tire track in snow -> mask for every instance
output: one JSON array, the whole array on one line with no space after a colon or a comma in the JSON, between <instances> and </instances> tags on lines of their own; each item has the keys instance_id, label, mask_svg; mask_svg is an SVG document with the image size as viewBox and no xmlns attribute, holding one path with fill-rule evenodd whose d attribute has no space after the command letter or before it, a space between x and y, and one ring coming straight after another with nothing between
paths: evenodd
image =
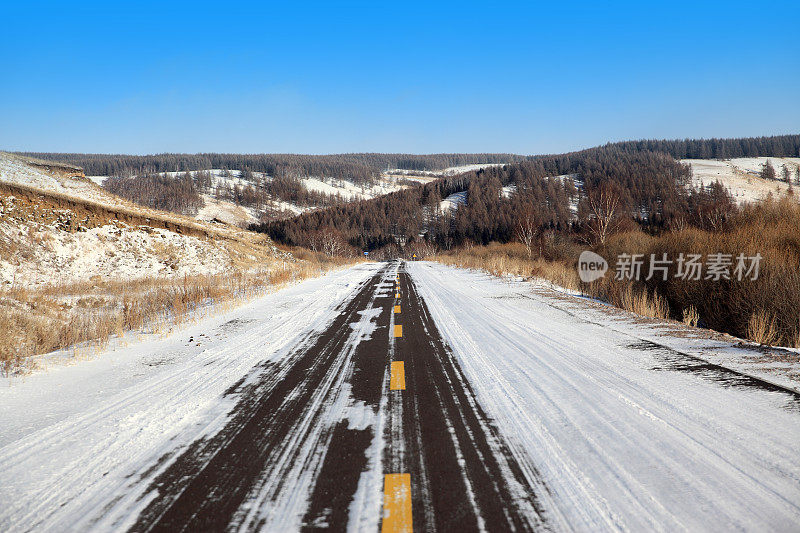
<instances>
[{"instance_id":1,"label":"tire track in snow","mask_svg":"<svg viewBox=\"0 0 800 533\"><path fill-rule=\"evenodd\" d=\"M218 530L229 528L257 529L265 526L268 519L287 527L294 522L286 498L284 508L272 508L266 513L257 505L277 498L281 491L292 491L299 475L310 475L318 467L332 435L324 419L326 405L332 404L342 382L343 369L351 353L346 346L358 344L358 335L354 340L350 324L358 321L358 312L366 309L373 297L373 285L381 279L383 273L378 273L358 291L325 331L307 342L289 362L280 379L271 378L271 372L260 372L251 383L243 385L232 417L224 429L212 437L195 443L154 480L150 490L158 495L138 518L133 531ZM289 476L296 463L303 468ZM306 494L292 494L302 499Z\"/></svg>"}]
</instances>

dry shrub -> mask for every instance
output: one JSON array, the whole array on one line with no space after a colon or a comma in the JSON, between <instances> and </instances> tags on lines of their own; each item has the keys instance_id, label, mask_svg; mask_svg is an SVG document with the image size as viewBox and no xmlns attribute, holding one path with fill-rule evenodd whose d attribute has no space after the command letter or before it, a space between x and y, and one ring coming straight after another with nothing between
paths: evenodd
<instances>
[{"instance_id":1,"label":"dry shrub","mask_svg":"<svg viewBox=\"0 0 800 533\"><path fill-rule=\"evenodd\" d=\"M692 327L696 327L699 321L699 314L694 306L692 305L682 311L682 319L683 323L687 325Z\"/></svg>"},{"instance_id":2,"label":"dry shrub","mask_svg":"<svg viewBox=\"0 0 800 533\"><path fill-rule=\"evenodd\" d=\"M603 278L589 284L579 282L576 266L580 248L571 247L562 239L543 253L548 258L528 259L524 245L517 243L499 244L456 250L437 256L436 261L455 266L479 269L498 275L506 274L542 277L568 289L578 289L583 293L646 316L682 318L685 323L695 327L702 316L704 327L763 343L800 347L800 205L795 200L784 198L746 206L727 223L725 230L715 231L687 228L654 236L638 231L627 231L609 237L605 244L595 250L610 262L610 272ZM711 253L731 254L735 267L737 255L762 256L758 279L686 280L677 278L675 260L682 254L701 254L704 263ZM622 253L643 255L640 282L614 280L615 260ZM646 281L651 254L660 259L664 253L672 261L666 281L658 274Z\"/></svg>"},{"instance_id":3,"label":"dry shrub","mask_svg":"<svg viewBox=\"0 0 800 533\"><path fill-rule=\"evenodd\" d=\"M763 345L774 345L778 339L778 333L776 328L775 319L769 312L759 308L750 318L747 329L748 338Z\"/></svg>"},{"instance_id":4,"label":"dry shrub","mask_svg":"<svg viewBox=\"0 0 800 533\"><path fill-rule=\"evenodd\" d=\"M676 264L671 265L667 281L658 276L646 282L648 288L666 297L672 310L677 313L693 307L706 327L761 342L769 336L771 322L774 335L773 344L794 346L800 333L800 269L800 204L786 198L778 200L769 200L745 207L731 220L725 230L713 232L692 228L666 233L659 237L646 236L640 232L631 232L613 236L600 253L609 260L621 253L644 255L643 276L647 273L650 255L660 258L664 253L674 261L681 254L701 254L704 261L709 254L720 253L732 255L734 267L737 255L742 254L747 257L761 255L759 275L757 280L731 278L715 281L711 279L685 280L675 278Z\"/></svg>"},{"instance_id":5,"label":"dry shrub","mask_svg":"<svg viewBox=\"0 0 800 533\"><path fill-rule=\"evenodd\" d=\"M432 259L443 264L464 268L483 270L493 275L500 276L510 275L528 278L535 277L546 279L562 287L572 290L580 290L580 282L576 268L565 261L544 259L545 257L529 258L525 247L522 243L513 242L504 244L498 243L491 243L485 246L471 246L451 251L437 256ZM564 254L564 244L556 243L549 251L551 255L557 255Z\"/></svg>"},{"instance_id":6,"label":"dry shrub","mask_svg":"<svg viewBox=\"0 0 800 533\"><path fill-rule=\"evenodd\" d=\"M798 324L797 331L795 335L793 340L790 345L791 346L795 348L799 348L800 350L800 324Z\"/></svg>"},{"instance_id":7,"label":"dry shrub","mask_svg":"<svg viewBox=\"0 0 800 533\"><path fill-rule=\"evenodd\" d=\"M572 291L583 291L582 284L580 280L576 266L559 261L548 261L540 259L534 261L532 272L533 275L547 280L559 286Z\"/></svg>"},{"instance_id":8,"label":"dry shrub","mask_svg":"<svg viewBox=\"0 0 800 533\"><path fill-rule=\"evenodd\" d=\"M645 289L638 288L631 283L625 283L620 285L618 290L612 293L611 303L616 306L640 315L655 318L665 319L669 317L669 307L665 299L656 293L650 293Z\"/></svg>"}]
</instances>

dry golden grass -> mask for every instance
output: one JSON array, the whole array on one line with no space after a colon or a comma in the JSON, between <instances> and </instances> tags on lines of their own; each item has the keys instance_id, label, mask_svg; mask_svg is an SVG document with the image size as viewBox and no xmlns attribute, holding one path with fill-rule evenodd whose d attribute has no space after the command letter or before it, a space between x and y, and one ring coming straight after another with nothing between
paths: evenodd
<instances>
[{"instance_id":1,"label":"dry golden grass","mask_svg":"<svg viewBox=\"0 0 800 533\"><path fill-rule=\"evenodd\" d=\"M682 314L682 321L687 325L691 327L696 327L699 321L699 314L694 306L692 305L687 308L683 309Z\"/></svg>"},{"instance_id":2,"label":"dry golden grass","mask_svg":"<svg viewBox=\"0 0 800 533\"><path fill-rule=\"evenodd\" d=\"M483 270L493 275L500 276L509 275L527 277L538 277L549 280L562 287L572 290L580 290L580 281L576 269L562 261L549 261L542 258L528 258L526 248L520 243L491 243L486 246L476 246L456 250L436 256L433 260L456 267Z\"/></svg>"},{"instance_id":3,"label":"dry golden grass","mask_svg":"<svg viewBox=\"0 0 800 533\"><path fill-rule=\"evenodd\" d=\"M354 261L309 252L300 254L305 259L274 262L271 269L256 272L236 270L220 275L187 276L182 278L147 278L128 281L88 281L33 290L17 287L0 291L0 372L5 374L20 368L29 356L77 346L104 347L111 337L128 331L165 332L175 326L250 300L291 282L313 277Z\"/></svg>"},{"instance_id":4,"label":"dry golden grass","mask_svg":"<svg viewBox=\"0 0 800 533\"><path fill-rule=\"evenodd\" d=\"M763 345L772 345L776 343L779 337L777 331L774 317L767 311L759 309L750 317L747 328L748 338Z\"/></svg>"},{"instance_id":5,"label":"dry golden grass","mask_svg":"<svg viewBox=\"0 0 800 533\"><path fill-rule=\"evenodd\" d=\"M621 253L662 256L665 252L673 261L681 253L701 254L704 258L716 253L729 254L734 260L740 253L747 257L761 255L759 275L757 280L744 279L716 280L711 279L685 280L675 278L675 264L671 269L667 282L657 277L647 282L648 289L665 296L675 313L693 307L706 327L765 344L795 346L800 335L800 268L800 205L793 200L784 198L747 206L732 219L725 230L713 232L690 228L654 237L637 232L630 232L614 236L599 253L608 259L616 257Z\"/></svg>"},{"instance_id":6,"label":"dry golden grass","mask_svg":"<svg viewBox=\"0 0 800 533\"><path fill-rule=\"evenodd\" d=\"M637 288L631 283L624 283L619 290L614 292L610 303L616 306L642 316L663 319L669 318L669 309L666 300L656 293L650 293L645 289Z\"/></svg>"}]
</instances>

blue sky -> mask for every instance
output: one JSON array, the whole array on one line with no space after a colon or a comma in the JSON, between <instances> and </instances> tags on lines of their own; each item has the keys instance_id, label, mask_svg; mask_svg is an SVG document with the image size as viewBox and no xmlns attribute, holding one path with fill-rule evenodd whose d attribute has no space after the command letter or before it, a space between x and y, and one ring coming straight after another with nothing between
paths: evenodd
<instances>
[{"instance_id":1,"label":"blue sky","mask_svg":"<svg viewBox=\"0 0 800 533\"><path fill-rule=\"evenodd\" d=\"M199 152L477 152L556 153L624 139L753 136L800 132L800 3L676 2L565 2L235 3L64 2L59 4L17 2L4 4L0 37L0 149L116 153Z\"/></svg>"}]
</instances>

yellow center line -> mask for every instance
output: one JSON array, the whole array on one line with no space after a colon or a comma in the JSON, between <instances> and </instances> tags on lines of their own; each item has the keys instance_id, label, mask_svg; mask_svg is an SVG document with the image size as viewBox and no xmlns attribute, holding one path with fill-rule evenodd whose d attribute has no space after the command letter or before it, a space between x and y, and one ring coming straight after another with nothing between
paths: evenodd
<instances>
[{"instance_id":1,"label":"yellow center line","mask_svg":"<svg viewBox=\"0 0 800 533\"><path fill-rule=\"evenodd\" d=\"M400 299L401 297L400 293L398 291L395 296L395 298Z\"/></svg>"},{"instance_id":2,"label":"yellow center line","mask_svg":"<svg viewBox=\"0 0 800 533\"><path fill-rule=\"evenodd\" d=\"M396 324L394 327L394 337L399 338L397 337L402 337L402 325Z\"/></svg>"},{"instance_id":3,"label":"yellow center line","mask_svg":"<svg viewBox=\"0 0 800 533\"><path fill-rule=\"evenodd\" d=\"M405 390L405 382L404 361L395 361L391 363L390 390Z\"/></svg>"},{"instance_id":4,"label":"yellow center line","mask_svg":"<svg viewBox=\"0 0 800 533\"><path fill-rule=\"evenodd\" d=\"M412 532L412 520L410 474L406 473L398 474L386 474L384 488L384 508L382 525L381 529L382 533L391 533Z\"/></svg>"},{"instance_id":5,"label":"yellow center line","mask_svg":"<svg viewBox=\"0 0 800 533\"><path fill-rule=\"evenodd\" d=\"M401 312L401 306L399 305L395 305L394 308L394 313L396 314L400 314Z\"/></svg>"}]
</instances>

